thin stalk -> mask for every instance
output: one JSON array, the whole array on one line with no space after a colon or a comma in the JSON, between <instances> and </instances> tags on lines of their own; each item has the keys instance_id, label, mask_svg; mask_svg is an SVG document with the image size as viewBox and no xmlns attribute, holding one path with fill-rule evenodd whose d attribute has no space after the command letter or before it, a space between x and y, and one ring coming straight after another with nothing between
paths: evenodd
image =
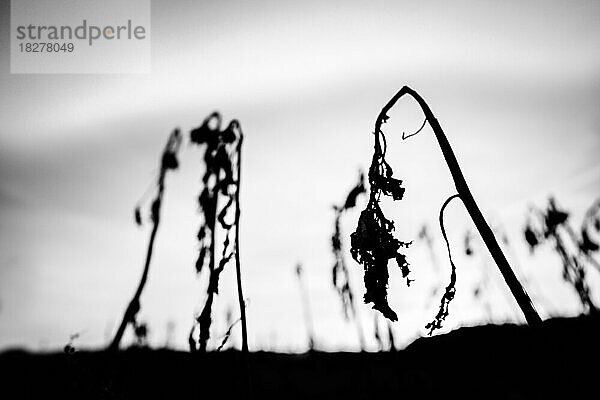
<instances>
[{"instance_id":1,"label":"thin stalk","mask_svg":"<svg viewBox=\"0 0 600 400\"><path fill-rule=\"evenodd\" d=\"M403 95L410 95L420 106L435 135L443 155L446 161L454 182L457 191L484 242L525 317L526 321L532 325L540 323L541 319L527 293L515 275L508 262L493 233L482 214L468 186L449 142L440 125L427 104L421 96L409 87L404 86L383 108L377 118L375 126L376 143L379 143L379 134L381 130L381 126L387 119L387 113Z\"/></svg>"},{"instance_id":2,"label":"thin stalk","mask_svg":"<svg viewBox=\"0 0 600 400\"><path fill-rule=\"evenodd\" d=\"M303 269L301 264L298 264L296 268L296 273L298 278L302 301L303 303L303 311L307 332L309 348L310 351L314 350L314 332L310 307L310 303L307 290L302 276Z\"/></svg>"},{"instance_id":3,"label":"thin stalk","mask_svg":"<svg viewBox=\"0 0 600 400\"><path fill-rule=\"evenodd\" d=\"M239 301L242 329L242 353L248 353L247 328L245 307L245 303L243 294L242 285L240 259L240 247L239 243L240 231L240 216L241 212L240 207L241 168L243 134L240 132L237 149L237 187L235 197L236 206L235 227L235 260L237 284L238 301Z\"/></svg>"},{"instance_id":4,"label":"thin stalk","mask_svg":"<svg viewBox=\"0 0 600 400\"><path fill-rule=\"evenodd\" d=\"M199 342L199 351L204 354L207 350L207 346L210 335L210 327L212 323L211 316L212 310L212 306L214 299L214 291L212 287L215 271L215 253L216 231L216 223L214 220L210 222L212 227L211 232L210 254L209 265L209 280L207 294L207 298L203 309L198 319L200 325ZM218 210L218 194L215 193L216 198L215 202L215 212L213 218L216 218L216 210ZM215 188L219 186L220 182L219 176L217 175L215 184Z\"/></svg>"},{"instance_id":5,"label":"thin stalk","mask_svg":"<svg viewBox=\"0 0 600 400\"><path fill-rule=\"evenodd\" d=\"M366 346L365 338L361 322L359 309L354 298L353 297L352 302L354 309L354 315L353 315L359 341L359 345L361 350L361 352L365 350Z\"/></svg>"},{"instance_id":6,"label":"thin stalk","mask_svg":"<svg viewBox=\"0 0 600 400\"><path fill-rule=\"evenodd\" d=\"M118 350L121 341L128 324L134 322L137 314L140 309L140 298L147 281L148 277L153 250L155 240L159 226L160 220L160 211L164 189L164 182L166 170L161 170L158 181L158 194L152 205L152 213L153 227L150 235L144 267L142 275L136 291L125 312L123 318L115 335L111 343L108 348L109 352Z\"/></svg>"}]
</instances>

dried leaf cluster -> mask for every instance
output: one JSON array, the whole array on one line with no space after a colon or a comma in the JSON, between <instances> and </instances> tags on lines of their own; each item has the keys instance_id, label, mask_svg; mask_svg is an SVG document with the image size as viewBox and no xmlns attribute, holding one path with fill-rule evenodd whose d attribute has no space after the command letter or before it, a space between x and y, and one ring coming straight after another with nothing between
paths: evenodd
<instances>
[{"instance_id":1,"label":"dried leaf cluster","mask_svg":"<svg viewBox=\"0 0 600 400\"><path fill-rule=\"evenodd\" d=\"M390 307L387 300L387 291L389 275L388 270L388 261L394 259L401 270L403 276L410 286L409 271L409 265L404 254L399 251L409 246L411 242L402 242L393 236L394 222L385 217L379 205L382 195L389 196L396 200L401 200L405 190L401 185L402 181L394 178L392 169L385 158L385 137L382 131L375 132L375 144L374 153L368 175L370 186L370 192L369 201L366 207L361 213L356 230L351 236L351 253L354 259L364 267L364 280L366 291L364 298L365 303L373 303L373 308L381 312L384 316L392 321L397 321L397 315ZM381 144L380 137L383 142L383 149Z\"/></svg>"}]
</instances>

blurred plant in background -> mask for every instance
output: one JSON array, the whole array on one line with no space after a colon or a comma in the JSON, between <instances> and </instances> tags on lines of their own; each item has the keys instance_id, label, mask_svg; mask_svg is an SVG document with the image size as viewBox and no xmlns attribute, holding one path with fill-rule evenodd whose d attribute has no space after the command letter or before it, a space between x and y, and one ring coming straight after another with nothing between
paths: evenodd
<instances>
[{"instance_id":1,"label":"blurred plant in background","mask_svg":"<svg viewBox=\"0 0 600 400\"><path fill-rule=\"evenodd\" d=\"M243 135L239 122L233 119L225 129L221 130L221 115L215 112L208 116L198 128L192 130L190 134L191 143L203 146L205 171L202 180L203 187L198 198L199 210L203 217L203 221L197 236L200 246L199 254L196 263L196 270L199 275L208 267L209 278L206 302L197 320L199 328L198 350L202 352L206 351L210 333L212 308L214 297L218 293L219 278L227 263L235 256L238 295L242 326L242 352L248 352L245 310L245 304L242 291L239 249L239 227L240 207L239 196L241 180L241 150ZM219 227L225 233L220 258L217 254L217 231ZM196 348L191 331L190 338L191 350ZM235 228L235 243L232 243L231 234ZM224 201L225 205L219 206L220 198ZM233 221L228 221L231 217L230 213L234 214Z\"/></svg>"},{"instance_id":2,"label":"blurred plant in background","mask_svg":"<svg viewBox=\"0 0 600 400\"><path fill-rule=\"evenodd\" d=\"M364 185L364 174L360 171L359 178L359 182L351 189L342 205L333 207L335 213L334 228L334 232L331 238L331 242L332 250L335 260L332 270L332 284L339 296L342 303L342 308L344 317L347 321L352 319L356 326L360 346L361 350L365 348L365 339L357 307L355 303L355 299L350 282L350 273L345 261L341 231L341 220L344 213L356 206L358 197L367 192Z\"/></svg>"},{"instance_id":3,"label":"blurred plant in background","mask_svg":"<svg viewBox=\"0 0 600 400\"><path fill-rule=\"evenodd\" d=\"M176 170L179 165L177 157L181 145L182 139L179 129L175 129L169 136L161 156L159 173L156 182L155 190L156 194L150 208L150 215L153 226L150 236L144 268L140 281L132 299L127 307L120 325L108 349L113 351L118 350L122 338L127 326L131 324L134 328L134 334L139 339L138 333L147 332L147 328L145 324L139 322L136 318L141 307L140 302L140 298L147 281L153 252L154 245L160 222L160 214L165 188L165 181L166 175L169 170ZM134 216L135 222L141 227L143 220L140 204L135 207ZM144 200L146 193L139 202Z\"/></svg>"},{"instance_id":4,"label":"blurred plant in background","mask_svg":"<svg viewBox=\"0 0 600 400\"><path fill-rule=\"evenodd\" d=\"M302 302L305 324L307 332L308 344L309 351L315 350L315 338L313 322L310 304L309 292L304 282L303 275L304 270L302 264L298 263L295 268L295 273L298 280Z\"/></svg>"},{"instance_id":5,"label":"blurred plant in background","mask_svg":"<svg viewBox=\"0 0 600 400\"><path fill-rule=\"evenodd\" d=\"M591 297L591 290L586 279L587 269L592 266L600 271L599 265L592 254L598 252L599 246L592 236L600 234L600 202L595 202L586 212L579 235L570 227L569 212L559 208L554 198L550 197L546 209L542 210L531 206L524 231L524 238L530 248L531 254L537 248L547 242L551 243L562 264L562 278L575 289L585 313L597 312L598 310Z\"/></svg>"}]
</instances>

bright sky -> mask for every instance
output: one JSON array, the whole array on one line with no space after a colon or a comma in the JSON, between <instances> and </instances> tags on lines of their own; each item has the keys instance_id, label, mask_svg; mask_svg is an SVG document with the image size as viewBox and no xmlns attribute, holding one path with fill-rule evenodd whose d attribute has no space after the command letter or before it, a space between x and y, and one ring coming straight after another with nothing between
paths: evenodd
<instances>
[{"instance_id":1,"label":"bright sky","mask_svg":"<svg viewBox=\"0 0 600 400\"><path fill-rule=\"evenodd\" d=\"M76 345L94 347L107 344L140 277L149 229L134 226L131 210L156 173L160 151L171 129L179 125L186 133L216 109L227 119L239 118L245 133L241 249L251 349L305 350L306 342L299 288L294 271L296 262L304 265L318 345L325 350L358 348L354 326L343 321L340 303L329 281L333 259L329 249L333 223L332 203L340 203L355 182L358 169L370 165L373 123L382 106L405 84L418 91L429 104L447 134L475 196L489 221L505 228L514 246L508 254L543 316L578 313L579 307L573 290L561 282L560 265L548 246L532 258L526 250L520 233L529 203L542 205L550 193L572 212L575 225L600 190L600 3L593 1L326 2L238 1L152 1L152 74L143 75L10 75L9 70L9 1L0 1L0 349L13 345L45 350L64 346L72 333L82 333ZM424 245L417 242L408 253L416 282L407 289L394 266L390 282L390 302L400 318L393 328L397 342L405 343L424 333L423 326L435 316L438 299L430 300L432 288L447 284L449 266L436 222L441 203L453 193L451 180L429 128L405 142L400 135L418 128L423 118L412 101L402 101L390 115L388 158L407 189L403 202L383 204L386 212L397 221L398 238L413 240L423 223L431 224L441 271L437 274ZM185 145L179 171L168 176L163 215L148 285L142 299L142 316L149 324L152 344L164 345L169 321L175 323L174 345L184 349L194 315L203 306L206 277L195 277L197 215L195 206L202 173L200 150ZM522 320L493 263L483 249L471 260L460 255L465 231L473 227L459 203L449 207L447 229L457 255L459 287L445 330L482 321ZM236 306L233 267L225 272L214 312L214 338L224 335L226 309ZM471 289L484 276L490 276L486 300L474 301ZM373 350L373 312L361 306L362 320ZM356 293L363 294L361 268L348 257ZM358 211L344 217L346 240L356 224ZM590 273L596 300L600 301L600 278ZM492 317L485 313L485 301L492 304Z\"/></svg>"}]
</instances>

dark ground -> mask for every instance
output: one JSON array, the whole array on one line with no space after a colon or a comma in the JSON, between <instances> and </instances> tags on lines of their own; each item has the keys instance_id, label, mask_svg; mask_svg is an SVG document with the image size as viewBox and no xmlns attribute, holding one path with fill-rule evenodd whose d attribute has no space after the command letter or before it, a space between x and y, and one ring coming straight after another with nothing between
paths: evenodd
<instances>
[{"instance_id":1,"label":"dark ground","mask_svg":"<svg viewBox=\"0 0 600 400\"><path fill-rule=\"evenodd\" d=\"M34 354L11 350L0 355L0 399L197 399L209 397L222 398L332 398L427 398L431 397L456 398L584 398L600 398L599 359L600 316L547 320L539 328L509 325L462 328L445 335L417 340L405 350L393 353L313 353L298 355L267 353L252 353L247 363L238 352L209 353L203 356L165 350L149 350L133 349L114 354L99 352L77 352L73 354ZM250 369L250 395L243 394L246 387L244 375L246 364Z\"/></svg>"}]
</instances>

